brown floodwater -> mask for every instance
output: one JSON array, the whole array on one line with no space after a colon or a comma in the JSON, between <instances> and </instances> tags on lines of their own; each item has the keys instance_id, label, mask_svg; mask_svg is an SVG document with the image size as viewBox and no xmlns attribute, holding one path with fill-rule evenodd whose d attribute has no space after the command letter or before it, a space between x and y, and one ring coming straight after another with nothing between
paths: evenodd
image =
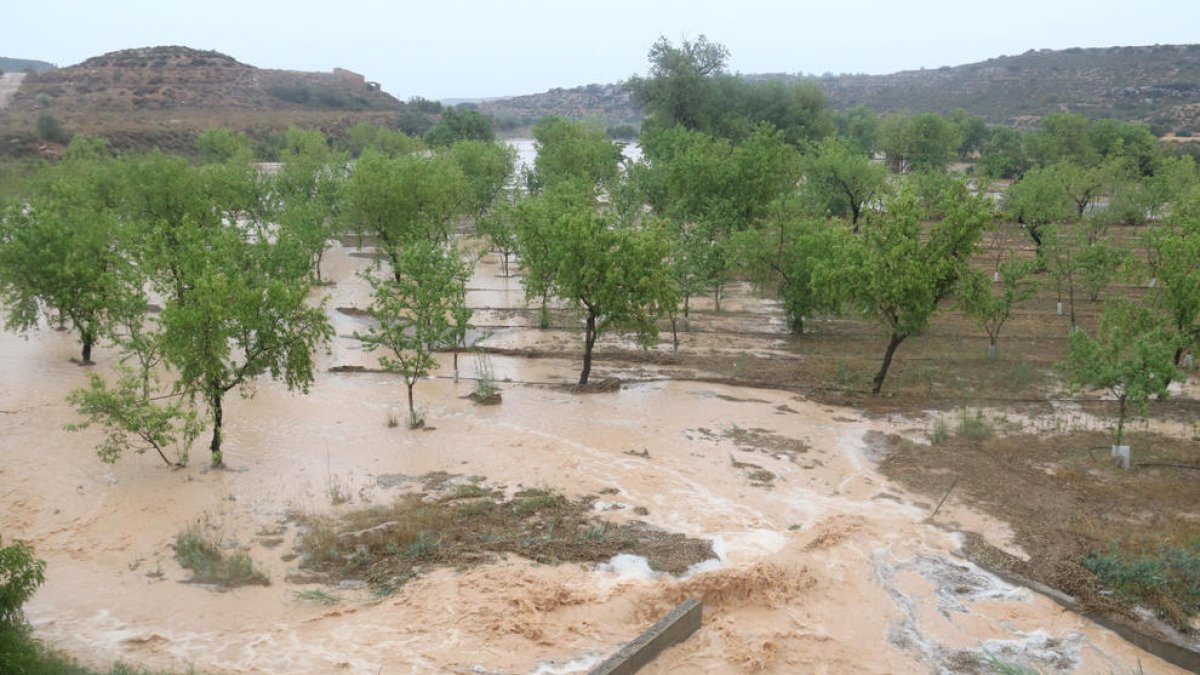
<instances>
[{"instance_id":1,"label":"brown floodwater","mask_svg":"<svg viewBox=\"0 0 1200 675\"><path fill-rule=\"evenodd\" d=\"M268 380L254 385L254 397L227 399L226 471L209 471L202 443L186 469L167 469L154 455L128 456L114 466L100 463L92 450L100 434L63 430L76 417L63 400L89 373L68 360L78 352L72 336L49 329L0 337L0 533L29 540L48 563L46 583L26 608L39 636L89 665L121 660L149 668L208 672L517 673L583 673L687 596L704 599L705 624L691 639L663 654L645 673L958 672L990 654L1049 672L1180 672L1037 594L1006 583L956 556L960 535L924 521L931 508L884 479L874 468L867 434L897 431L902 424L867 420L852 410L816 404L790 393L683 381L655 381L627 386L618 392L584 395L528 382L574 382L578 362L566 359L490 358L505 400L487 408L466 401L477 362L464 355L456 383L446 355L435 378L418 383L415 395L431 431L387 427L387 417L403 408L404 389L397 377L374 373L327 373L329 365L376 365L351 336L366 320L333 309L366 306L370 294L354 273L369 263L341 247L329 253L324 272L338 284L323 290L337 333L310 394L290 393ZM650 574L641 561L624 556L607 565L537 565L514 557L464 571L436 569L382 599L354 584L322 589L342 600L329 607L298 599L296 592L320 587L286 581L299 562L286 559L297 531L294 514L337 512L385 502L421 484L407 479L432 472L481 477L506 489L547 486L575 496L605 491L602 516L618 522L638 518L662 528L712 540L718 557L681 579ZM219 531L226 544L245 546L270 575L272 585L221 592L189 583L169 548L176 533L197 520ZM508 309L524 307L518 278L500 278L494 255L479 264L469 297L487 323L501 324L484 343L504 346L579 341L566 331L537 331ZM959 521L1013 550L1007 525L974 513L952 498L937 520ZM353 496L349 504L331 506L330 485ZM748 311L759 305L747 295L726 305ZM97 373L117 355L99 347Z\"/></svg>"}]
</instances>

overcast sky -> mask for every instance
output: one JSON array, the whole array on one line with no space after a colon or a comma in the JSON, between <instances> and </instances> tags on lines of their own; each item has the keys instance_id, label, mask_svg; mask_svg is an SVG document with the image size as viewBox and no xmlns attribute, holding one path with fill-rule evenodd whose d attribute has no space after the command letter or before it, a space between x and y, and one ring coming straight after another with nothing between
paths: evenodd
<instances>
[{"instance_id":1,"label":"overcast sky","mask_svg":"<svg viewBox=\"0 0 1200 675\"><path fill-rule=\"evenodd\" d=\"M592 83L610 83L646 71L646 52L660 34L676 42L704 34L731 50L730 68L737 72L880 73L963 64L1031 49L1200 42L1200 0L819 0L589 0L507 0L331 1L289 0L0 0L0 56L46 60L65 67L109 51L140 46L177 45L217 50L257 67L325 71L337 66L360 72L402 100L417 95L433 99L513 95Z\"/></svg>"}]
</instances>

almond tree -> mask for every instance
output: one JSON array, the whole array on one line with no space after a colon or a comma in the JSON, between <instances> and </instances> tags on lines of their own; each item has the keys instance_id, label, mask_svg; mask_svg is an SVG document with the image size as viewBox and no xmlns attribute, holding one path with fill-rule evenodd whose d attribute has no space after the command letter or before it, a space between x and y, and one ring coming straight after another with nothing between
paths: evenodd
<instances>
[{"instance_id":1,"label":"almond tree","mask_svg":"<svg viewBox=\"0 0 1200 675\"><path fill-rule=\"evenodd\" d=\"M1107 390L1118 402L1118 418L1113 445L1121 445L1126 421L1130 414L1130 405L1138 415L1144 414L1151 396L1164 397L1167 393L1167 386L1172 379L1181 375L1173 362L1174 340L1161 318L1151 309L1139 306L1123 298L1105 306L1094 336L1081 329L1073 330L1070 337L1070 356L1061 366L1072 386Z\"/></svg>"},{"instance_id":2,"label":"almond tree","mask_svg":"<svg viewBox=\"0 0 1200 675\"><path fill-rule=\"evenodd\" d=\"M842 230L831 244L829 257L819 262L813 273L814 285L831 305L841 304L883 324L889 332L889 339L881 367L873 379L872 394L879 395L896 350L906 339L923 331L943 300L951 295L980 239L983 228L992 221L992 206L986 197L971 197L959 183L957 188L946 195L944 218L924 233L918 217L919 207L913 195L905 193L888 203L885 213L874 219L856 236L848 229Z\"/></svg>"},{"instance_id":3,"label":"almond tree","mask_svg":"<svg viewBox=\"0 0 1200 675\"><path fill-rule=\"evenodd\" d=\"M368 352L383 348L388 352L380 357L380 365L387 371L401 375L406 387L410 429L424 425L414 406L413 390L417 381L431 372L438 365L433 353L435 349L455 344L469 314L466 309L464 280L470 273L453 245L418 240L399 251L396 268L391 279L384 280L368 273L367 278L374 290L373 301L366 311L377 323L364 334L355 333Z\"/></svg>"}]
</instances>

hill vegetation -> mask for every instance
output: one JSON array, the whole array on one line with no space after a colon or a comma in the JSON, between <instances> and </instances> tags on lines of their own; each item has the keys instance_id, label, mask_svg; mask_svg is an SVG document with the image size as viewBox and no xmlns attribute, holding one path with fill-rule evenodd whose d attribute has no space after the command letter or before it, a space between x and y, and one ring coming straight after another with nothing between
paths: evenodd
<instances>
[{"instance_id":1,"label":"hill vegetation","mask_svg":"<svg viewBox=\"0 0 1200 675\"><path fill-rule=\"evenodd\" d=\"M996 125L1027 126L1054 112L1072 112L1091 117L1145 122L1159 131L1200 132L1200 45L1160 45L1088 49L1032 50L1018 56L1001 56L978 63L877 75L744 74L748 80L813 81L822 87L834 108L842 111L861 104L883 113L901 111L947 113L958 108ZM614 124L629 123L639 118L627 86L620 83L564 89L480 103L480 109L498 119L521 119L531 123L548 114L578 119L595 116Z\"/></svg>"}]
</instances>

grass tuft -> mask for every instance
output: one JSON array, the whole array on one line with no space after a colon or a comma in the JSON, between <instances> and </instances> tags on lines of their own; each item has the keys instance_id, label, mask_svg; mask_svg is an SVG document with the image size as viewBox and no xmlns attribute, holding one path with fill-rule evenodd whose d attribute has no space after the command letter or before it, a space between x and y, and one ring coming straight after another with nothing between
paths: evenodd
<instances>
[{"instance_id":1,"label":"grass tuft","mask_svg":"<svg viewBox=\"0 0 1200 675\"><path fill-rule=\"evenodd\" d=\"M246 551L240 550L228 556L220 550L219 541L201 521L197 521L175 536L175 559L185 568L190 570L193 575L190 581L194 583L213 584L225 589L246 585L269 585L269 580L266 574L259 569Z\"/></svg>"}]
</instances>

